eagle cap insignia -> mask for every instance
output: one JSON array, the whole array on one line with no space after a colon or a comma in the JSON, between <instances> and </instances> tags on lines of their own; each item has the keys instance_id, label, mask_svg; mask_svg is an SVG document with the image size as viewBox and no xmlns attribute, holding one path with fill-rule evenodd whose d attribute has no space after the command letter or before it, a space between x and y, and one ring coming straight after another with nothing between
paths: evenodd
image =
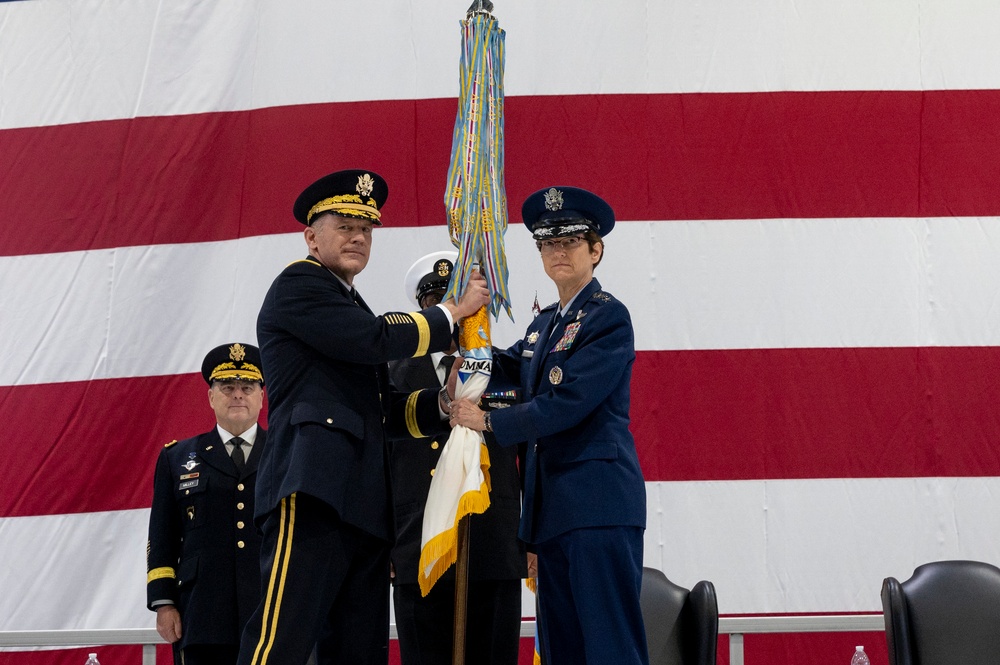
<instances>
[{"instance_id":1,"label":"eagle cap insignia","mask_svg":"<svg viewBox=\"0 0 1000 665\"><path fill-rule=\"evenodd\" d=\"M356 186L356 191L362 196L367 196L372 192L375 182L371 175L366 173L358 177L358 182Z\"/></svg>"},{"instance_id":2,"label":"eagle cap insignia","mask_svg":"<svg viewBox=\"0 0 1000 665\"><path fill-rule=\"evenodd\" d=\"M552 211L562 210L563 206L563 194L561 191L551 187L544 195L545 206L547 210Z\"/></svg>"},{"instance_id":3,"label":"eagle cap insignia","mask_svg":"<svg viewBox=\"0 0 1000 665\"><path fill-rule=\"evenodd\" d=\"M229 356L231 360L239 362L243 360L245 356L245 348L241 343L236 343L229 347Z\"/></svg>"}]
</instances>

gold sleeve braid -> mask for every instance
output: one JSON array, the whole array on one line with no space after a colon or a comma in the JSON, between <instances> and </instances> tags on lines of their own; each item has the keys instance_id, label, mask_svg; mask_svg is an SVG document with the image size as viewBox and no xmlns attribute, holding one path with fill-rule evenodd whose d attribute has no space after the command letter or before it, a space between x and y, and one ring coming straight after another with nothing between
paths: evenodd
<instances>
[{"instance_id":1,"label":"gold sleeve braid","mask_svg":"<svg viewBox=\"0 0 1000 665\"><path fill-rule=\"evenodd\" d=\"M419 390L410 394L407 399L405 406L405 420L407 429L411 437L416 438L424 438L426 435L422 433L417 424L416 407L419 394L424 390Z\"/></svg>"},{"instance_id":2,"label":"gold sleeve braid","mask_svg":"<svg viewBox=\"0 0 1000 665\"><path fill-rule=\"evenodd\" d=\"M170 567L160 567L149 571L147 575L147 584L159 579L167 578L172 579L176 578L176 574L174 569Z\"/></svg>"},{"instance_id":3,"label":"gold sleeve braid","mask_svg":"<svg viewBox=\"0 0 1000 665\"><path fill-rule=\"evenodd\" d=\"M418 330L418 343L416 351L412 357L419 357L427 354L430 342L430 327L425 317L421 314L415 312L408 314L416 325Z\"/></svg>"}]
</instances>

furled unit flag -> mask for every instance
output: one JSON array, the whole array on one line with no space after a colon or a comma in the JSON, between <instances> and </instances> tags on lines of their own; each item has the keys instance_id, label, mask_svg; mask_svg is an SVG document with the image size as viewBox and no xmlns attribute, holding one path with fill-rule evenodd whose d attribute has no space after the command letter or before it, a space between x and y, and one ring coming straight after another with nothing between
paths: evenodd
<instances>
[{"instance_id":1,"label":"furled unit flag","mask_svg":"<svg viewBox=\"0 0 1000 665\"><path fill-rule=\"evenodd\" d=\"M459 342L463 360L459 370L456 397L478 400L489 382L492 360L489 314L498 315L501 307L511 316L507 282L507 267L503 238L507 225L507 209L503 175L503 87L504 33L488 10L472 11L462 23L462 45L459 104L455 124L445 203L449 216L449 233L458 250L456 269L449 287L448 298L463 293L473 269L484 271L492 302L461 323ZM454 428L442 452L430 487L423 521L419 577L420 589L425 596L445 571L456 561L458 550L458 524L465 515L484 512L489 506L489 456L481 434L461 426Z\"/></svg>"}]
</instances>

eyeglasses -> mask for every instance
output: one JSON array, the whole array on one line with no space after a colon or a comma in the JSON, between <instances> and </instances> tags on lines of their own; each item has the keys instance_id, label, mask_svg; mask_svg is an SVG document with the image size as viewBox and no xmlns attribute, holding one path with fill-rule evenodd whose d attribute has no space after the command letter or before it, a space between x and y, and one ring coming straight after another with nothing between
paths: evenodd
<instances>
[{"instance_id":1,"label":"eyeglasses","mask_svg":"<svg viewBox=\"0 0 1000 665\"><path fill-rule=\"evenodd\" d=\"M548 239L537 241L536 245L542 254L552 254L559 250L569 252L581 244L585 239L579 236L571 236L562 238Z\"/></svg>"}]
</instances>

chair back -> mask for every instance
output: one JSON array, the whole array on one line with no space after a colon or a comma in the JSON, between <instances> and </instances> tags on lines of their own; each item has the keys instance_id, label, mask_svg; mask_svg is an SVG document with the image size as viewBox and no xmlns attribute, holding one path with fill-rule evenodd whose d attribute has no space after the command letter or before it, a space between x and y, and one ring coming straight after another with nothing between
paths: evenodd
<instances>
[{"instance_id":1,"label":"chair back","mask_svg":"<svg viewBox=\"0 0 1000 665\"><path fill-rule=\"evenodd\" d=\"M909 580L902 583L891 577L884 580L881 592L890 665L991 665L1000 662L1000 568L986 563L971 561L939 561L918 566Z\"/></svg>"},{"instance_id":2,"label":"chair back","mask_svg":"<svg viewBox=\"0 0 1000 665\"><path fill-rule=\"evenodd\" d=\"M698 582L690 591L671 582L662 571L644 566L640 601L646 633L650 665L715 665L718 635L718 610L715 589L711 582L705 581Z\"/></svg>"}]
</instances>

